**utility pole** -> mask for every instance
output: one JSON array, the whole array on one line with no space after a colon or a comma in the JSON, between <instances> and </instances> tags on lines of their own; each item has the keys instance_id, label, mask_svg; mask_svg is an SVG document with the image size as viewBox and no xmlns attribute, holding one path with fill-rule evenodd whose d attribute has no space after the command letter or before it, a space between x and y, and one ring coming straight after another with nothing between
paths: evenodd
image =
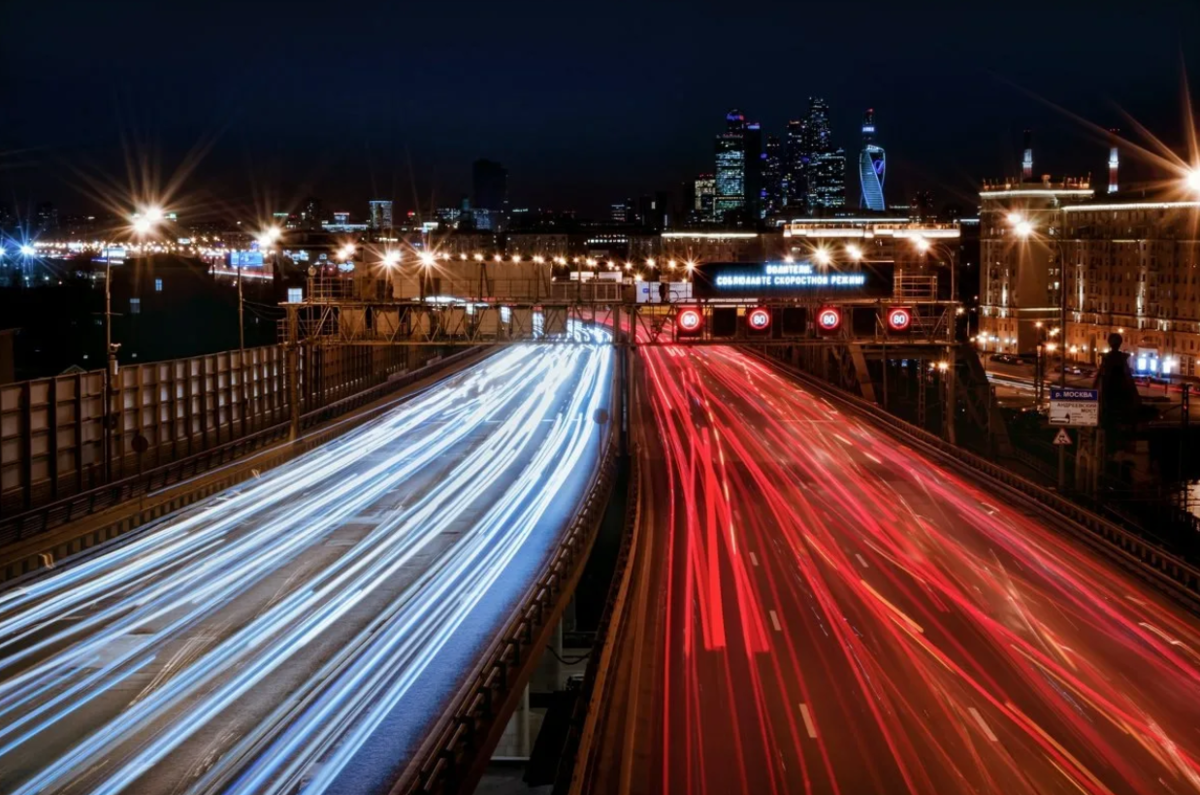
<instances>
[{"instance_id":1,"label":"utility pole","mask_svg":"<svg viewBox=\"0 0 1200 795\"><path fill-rule=\"evenodd\" d=\"M242 266L239 259L237 280L238 296L239 347L240 352L244 363L245 346L244 331L244 305L243 282Z\"/></svg>"},{"instance_id":2,"label":"utility pole","mask_svg":"<svg viewBox=\"0 0 1200 795\"><path fill-rule=\"evenodd\" d=\"M287 304L287 356L286 373L288 377L290 421L289 441L295 441L300 436L300 420L301 414L299 380L299 353L298 304Z\"/></svg>"},{"instance_id":3,"label":"utility pole","mask_svg":"<svg viewBox=\"0 0 1200 795\"><path fill-rule=\"evenodd\" d=\"M1060 242L1062 229L1061 222L1057 229L1053 228L1050 231L1053 237L1052 242L1052 250L1058 265L1059 279L1060 318L1059 333L1060 338L1058 346L1061 351L1061 360L1059 386L1066 387L1066 359L1068 350L1067 343L1068 339L1067 328L1065 265L1062 254L1062 248ZM1065 473L1066 445L1058 445L1058 489L1060 493L1065 489L1066 480ZM1060 210L1060 218L1065 222L1065 214Z\"/></svg>"},{"instance_id":4,"label":"utility pole","mask_svg":"<svg viewBox=\"0 0 1200 795\"><path fill-rule=\"evenodd\" d=\"M113 411L113 397L116 390L115 380L118 374L117 348L112 341L111 278L112 274L111 265L112 252L110 248L106 250L105 305L105 338L106 366L104 382L103 439L104 461L104 474L105 484L112 481L113 435L114 416Z\"/></svg>"}]
</instances>

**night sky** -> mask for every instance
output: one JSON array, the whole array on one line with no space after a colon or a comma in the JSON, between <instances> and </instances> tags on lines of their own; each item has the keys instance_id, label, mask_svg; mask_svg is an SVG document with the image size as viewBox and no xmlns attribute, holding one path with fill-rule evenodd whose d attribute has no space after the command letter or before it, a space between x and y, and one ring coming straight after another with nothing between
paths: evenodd
<instances>
[{"instance_id":1,"label":"night sky","mask_svg":"<svg viewBox=\"0 0 1200 795\"><path fill-rule=\"evenodd\" d=\"M1034 128L1038 171L1102 173L1106 154L1081 123L1052 108L1057 105L1100 125L1128 128L1122 109L1171 142L1181 142L1183 73L1200 86L1200 2L1193 0L990 2L643 2L302 2L261 3L11 0L0 4L0 93L0 201L23 208L50 199L68 212L88 209L81 173L126 180L125 152L152 153L165 182L195 146L206 147L175 201L200 208L284 208L311 192L361 216L368 197L449 206L469 189L471 160L487 156L509 167L512 206L571 208L596 215L613 200L659 189L676 190L680 182L712 167L712 138L735 105L773 134L806 110L808 95L824 96L832 106L836 143L856 151L862 111L872 106L889 159L888 202L914 189L933 189L936 203L971 200L980 178L1015 172L1022 128Z\"/></svg>"}]
</instances>

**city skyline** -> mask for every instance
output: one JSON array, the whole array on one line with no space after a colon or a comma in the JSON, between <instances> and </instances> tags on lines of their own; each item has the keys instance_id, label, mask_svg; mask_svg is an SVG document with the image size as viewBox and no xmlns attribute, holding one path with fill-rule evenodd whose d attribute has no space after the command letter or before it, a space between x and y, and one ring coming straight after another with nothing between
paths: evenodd
<instances>
[{"instance_id":1,"label":"city skyline","mask_svg":"<svg viewBox=\"0 0 1200 795\"><path fill-rule=\"evenodd\" d=\"M467 4L452 22L435 9L418 9L412 23L427 22L433 35L408 37L401 48L386 35L395 12L381 10L380 23L356 36L346 56L327 57L333 38L318 4L290 3L288 16L250 7L226 16L219 2L203 20L169 8L148 16L131 5L90 6L59 1L21 10L22 35L4 48L2 77L12 112L0 134L0 201L29 207L50 200L68 212L84 208L82 173L124 179L126 151L156 160L162 183L191 166L185 185L189 204L286 206L313 194L352 208L381 197L402 205L453 206L470 190L470 164L481 157L503 163L512 175L510 196L524 206L576 209L597 216L618 197L664 189L711 170L711 118L719 110L737 106L777 136L804 111L806 96L823 96L830 105L835 141L855 164L861 113L870 106L887 122L889 201L929 189L942 201L968 199L980 176L1010 172L1024 128L1036 129L1043 160L1069 172L1101 174L1107 158L1092 134L1048 102L1105 127L1122 125L1124 110L1168 140L1180 141L1180 72L1195 72L1200 10L1179 3L1152 4L1131 21L1115 5L1089 4L1087 14L1044 8L1030 25L1048 35L1029 36L1024 15L969 11L952 21L873 3L890 31L863 54L834 33L851 25L852 15L829 8L758 7L743 18L726 19L717 4L698 4L683 18L662 9L614 8L581 28L575 43L542 34L565 20L542 20L535 5L499 12ZM224 58L187 59L180 53L218 43L242 30L254 31L247 64ZM731 68L713 71L704 59L721 30L747 43L747 54ZM806 38L804 54L785 50L783 40L802 20L832 35ZM1102 57L1101 40L1120 20L1126 53L1118 64ZM609 55L589 57L581 54L633 18ZM611 64L633 57L653 80L636 80ZM109 46L101 60L90 57L94 41L120 42L128 35L139 47ZM65 14L79 25L54 26ZM1007 45L1020 32L1022 49ZM805 62L837 68L804 69ZM505 58L488 57L502 46Z\"/></svg>"}]
</instances>

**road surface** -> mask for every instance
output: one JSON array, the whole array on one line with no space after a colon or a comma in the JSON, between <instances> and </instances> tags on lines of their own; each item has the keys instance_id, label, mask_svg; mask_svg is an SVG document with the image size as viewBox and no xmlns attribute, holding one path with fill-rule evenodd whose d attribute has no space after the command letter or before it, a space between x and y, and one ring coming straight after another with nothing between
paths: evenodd
<instances>
[{"instance_id":1,"label":"road surface","mask_svg":"<svg viewBox=\"0 0 1200 795\"><path fill-rule=\"evenodd\" d=\"M641 348L641 458L645 499L625 602L613 631L615 656L596 729L588 791L603 793L1037 793L1196 793L1200 787L1200 625L1053 529L787 380L762 363L729 347Z\"/></svg>"},{"instance_id":2,"label":"road surface","mask_svg":"<svg viewBox=\"0 0 1200 795\"><path fill-rule=\"evenodd\" d=\"M593 417L609 398L611 348L591 331L588 344L511 348L455 375L358 430L247 485L168 518L129 543L0 596L0 793L385 792L484 646L502 626L568 526L599 455L602 430Z\"/></svg>"}]
</instances>

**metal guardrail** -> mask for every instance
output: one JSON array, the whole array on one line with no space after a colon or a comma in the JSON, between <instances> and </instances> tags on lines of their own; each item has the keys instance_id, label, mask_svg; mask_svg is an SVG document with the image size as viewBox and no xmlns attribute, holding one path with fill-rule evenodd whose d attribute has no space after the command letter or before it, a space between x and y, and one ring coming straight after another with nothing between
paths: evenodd
<instances>
[{"instance_id":1,"label":"metal guardrail","mask_svg":"<svg viewBox=\"0 0 1200 795\"><path fill-rule=\"evenodd\" d=\"M601 457L579 511L555 553L528 591L503 631L494 640L417 753L405 773L391 790L391 795L463 791L482 773L481 754L495 745L533 668L541 657L548 636L578 580L606 508L617 473L617 445L613 437L616 421L610 421Z\"/></svg>"},{"instance_id":2,"label":"metal guardrail","mask_svg":"<svg viewBox=\"0 0 1200 795\"><path fill-rule=\"evenodd\" d=\"M566 744L560 760L553 791L557 793L568 793L585 772L578 763L580 752L590 761L591 740L594 735L597 716L594 712L597 702L603 699L605 691L604 681L599 681L607 668L613 618L619 613L628 585L631 562L634 551L635 526L640 519L642 502L640 457L637 449L631 449L622 542L615 565L612 579L593 645L593 651L572 715Z\"/></svg>"},{"instance_id":3,"label":"metal guardrail","mask_svg":"<svg viewBox=\"0 0 1200 795\"><path fill-rule=\"evenodd\" d=\"M285 421L249 435L190 456L0 521L0 547L22 541L128 501L145 496L211 471L286 439L289 433L289 423ZM469 349L441 358L422 367L302 415L301 429L309 429L336 417L343 415L411 384L478 352L477 348Z\"/></svg>"},{"instance_id":4,"label":"metal guardrail","mask_svg":"<svg viewBox=\"0 0 1200 795\"><path fill-rule=\"evenodd\" d=\"M984 476L995 486L1052 516L1076 538L1122 565L1125 569L1194 612L1200 612L1200 570L1172 554L1065 498L976 455L955 446L886 412L880 407L837 389L792 366L756 351L748 351L783 370L812 388L841 402L890 432L939 459Z\"/></svg>"}]
</instances>

